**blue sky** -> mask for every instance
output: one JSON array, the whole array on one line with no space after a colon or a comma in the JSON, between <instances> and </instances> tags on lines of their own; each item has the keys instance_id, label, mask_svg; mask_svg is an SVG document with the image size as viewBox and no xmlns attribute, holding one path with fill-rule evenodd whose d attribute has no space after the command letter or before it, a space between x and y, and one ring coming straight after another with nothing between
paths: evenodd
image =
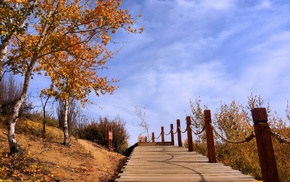
<instances>
[{"instance_id":1,"label":"blue sky","mask_svg":"<svg viewBox=\"0 0 290 182\"><path fill-rule=\"evenodd\" d=\"M143 132L142 128L134 126L140 121L134 111L136 106L144 107L151 132L159 133L161 124L165 126L165 130L169 130L170 123L174 123L179 117L184 125L186 113L190 113L189 99L195 100L200 95L203 104L208 106L213 112L217 110L221 103L230 103L233 99L243 104L247 104L247 98L251 93L262 96L266 103L270 103L272 109L278 111L281 116L285 115L286 102L290 99L290 61L290 2L286 0L186 0L123 0L123 8L129 9L132 15L143 14L136 26L145 26L145 32L136 35L120 32L113 36L113 41L119 43L110 45L112 49L122 48L118 55L108 62L108 70L101 73L120 80L117 85L121 87L112 95L107 95L99 97L90 96L90 100L94 102L99 106L89 105L86 112L91 113L93 117L106 116L113 118L117 115L121 116L126 123L127 129L131 137L129 141L131 145L137 141L138 134Z\"/></svg>"}]
</instances>

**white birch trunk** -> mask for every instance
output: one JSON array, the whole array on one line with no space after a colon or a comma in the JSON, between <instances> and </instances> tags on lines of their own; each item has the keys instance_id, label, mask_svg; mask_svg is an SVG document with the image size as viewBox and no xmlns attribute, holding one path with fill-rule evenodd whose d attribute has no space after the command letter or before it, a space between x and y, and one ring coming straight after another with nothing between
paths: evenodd
<instances>
[{"instance_id":1,"label":"white birch trunk","mask_svg":"<svg viewBox=\"0 0 290 182\"><path fill-rule=\"evenodd\" d=\"M69 103L69 99L65 99L64 108L64 121L63 125L64 129L63 127L64 137L64 144L65 146L69 146L70 144L69 134L68 125L68 113Z\"/></svg>"},{"instance_id":2,"label":"white birch trunk","mask_svg":"<svg viewBox=\"0 0 290 182\"><path fill-rule=\"evenodd\" d=\"M2 45L0 47L0 82L2 81L4 74L4 66L5 66L4 62L8 48L8 44L4 45L6 44L2 42ZM0 103L0 108L2 107L2 103Z\"/></svg>"},{"instance_id":3,"label":"white birch trunk","mask_svg":"<svg viewBox=\"0 0 290 182\"><path fill-rule=\"evenodd\" d=\"M16 122L11 122L10 124L9 122L8 131L8 138L10 150L10 153L9 154L21 153L22 151L20 147L17 143L15 135L15 128Z\"/></svg>"},{"instance_id":4,"label":"white birch trunk","mask_svg":"<svg viewBox=\"0 0 290 182\"><path fill-rule=\"evenodd\" d=\"M21 94L19 99L15 102L13 106L12 113L7 117L8 119L8 139L10 151L10 155L11 154L22 152L20 147L17 143L15 135L15 126L19 118L18 119L19 113L19 111L26 97L28 91L28 87L30 82L30 80L35 63L36 65L38 54L38 52L34 52L34 54L30 63L28 66L24 76L23 86ZM46 25L41 35L41 37L42 37L38 43L36 51L37 50L39 50L41 46L45 36L49 27L49 25Z\"/></svg>"},{"instance_id":5,"label":"white birch trunk","mask_svg":"<svg viewBox=\"0 0 290 182\"><path fill-rule=\"evenodd\" d=\"M8 48L8 43L5 43L5 42L1 45L0 52L0 81L2 80L4 72L4 65L5 67L4 63L4 59L5 60Z\"/></svg>"},{"instance_id":6,"label":"white birch trunk","mask_svg":"<svg viewBox=\"0 0 290 182\"><path fill-rule=\"evenodd\" d=\"M28 88L32 71L32 69L34 64L33 62L30 66L30 70L29 68L26 73L25 73L23 86L22 91L20 97L13 105L12 109L12 113L7 117L8 119L8 139L10 151L10 155L11 154L22 152L19 145L17 143L15 135L15 126L19 118L18 119L19 113L19 111L26 97L28 90Z\"/></svg>"}]
</instances>

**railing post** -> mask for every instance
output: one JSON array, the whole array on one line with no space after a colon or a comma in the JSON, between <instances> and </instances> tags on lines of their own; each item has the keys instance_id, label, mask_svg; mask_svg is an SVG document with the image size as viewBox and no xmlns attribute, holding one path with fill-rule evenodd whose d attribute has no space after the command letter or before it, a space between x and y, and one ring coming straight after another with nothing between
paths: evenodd
<instances>
[{"instance_id":1,"label":"railing post","mask_svg":"<svg viewBox=\"0 0 290 182\"><path fill-rule=\"evenodd\" d=\"M108 149L109 151L113 151L113 146L112 142L113 138L112 126L109 126L107 127L108 133L107 132L108 137L107 135L108 139Z\"/></svg>"},{"instance_id":2,"label":"railing post","mask_svg":"<svg viewBox=\"0 0 290 182\"><path fill-rule=\"evenodd\" d=\"M264 182L278 182L279 180L277 169L272 142L271 137L269 124L266 122L268 121L267 116L266 109L264 108L256 108L252 110L251 110L254 123L255 134L257 145L260 163L262 173L262 177Z\"/></svg>"},{"instance_id":3,"label":"railing post","mask_svg":"<svg viewBox=\"0 0 290 182\"><path fill-rule=\"evenodd\" d=\"M178 142L178 147L182 147L182 137L181 133L180 120L178 119L176 120L177 124L177 128Z\"/></svg>"},{"instance_id":4,"label":"railing post","mask_svg":"<svg viewBox=\"0 0 290 182\"><path fill-rule=\"evenodd\" d=\"M187 127L187 135L188 139L187 137L188 141L188 149L189 153L191 151L193 151L193 145L192 134L192 130L190 126L191 126L191 120L190 116L188 116L186 117Z\"/></svg>"},{"instance_id":5,"label":"railing post","mask_svg":"<svg viewBox=\"0 0 290 182\"><path fill-rule=\"evenodd\" d=\"M216 163L216 155L215 151L214 140L212 128L211 123L212 122L211 119L211 114L210 110L204 110L205 127L206 133L207 143L207 147L208 153L209 163Z\"/></svg>"},{"instance_id":6,"label":"railing post","mask_svg":"<svg viewBox=\"0 0 290 182\"><path fill-rule=\"evenodd\" d=\"M174 145L174 137L173 124L170 124L170 128L171 138L171 145Z\"/></svg>"},{"instance_id":7,"label":"railing post","mask_svg":"<svg viewBox=\"0 0 290 182\"><path fill-rule=\"evenodd\" d=\"M161 129L161 136L162 142L165 142L164 131L164 126L162 126Z\"/></svg>"},{"instance_id":8,"label":"railing post","mask_svg":"<svg viewBox=\"0 0 290 182\"><path fill-rule=\"evenodd\" d=\"M153 131L152 134L152 142L155 142L155 136Z\"/></svg>"}]
</instances>

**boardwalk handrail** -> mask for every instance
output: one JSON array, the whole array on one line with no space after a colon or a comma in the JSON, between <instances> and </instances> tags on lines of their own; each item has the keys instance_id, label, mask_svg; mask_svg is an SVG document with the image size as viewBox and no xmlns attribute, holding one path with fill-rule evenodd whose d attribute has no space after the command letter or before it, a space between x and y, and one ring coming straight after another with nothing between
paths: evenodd
<instances>
[{"instance_id":1,"label":"boardwalk handrail","mask_svg":"<svg viewBox=\"0 0 290 182\"><path fill-rule=\"evenodd\" d=\"M272 136L276 139L281 143L283 143L290 144L290 139L288 139L275 132L271 131L269 131L271 135Z\"/></svg>"},{"instance_id":2,"label":"boardwalk handrail","mask_svg":"<svg viewBox=\"0 0 290 182\"><path fill-rule=\"evenodd\" d=\"M189 116L186 117L187 125L186 130L182 131L179 118L176 121L176 132L173 128L173 124L170 124L170 131L167 133L164 132L164 128L162 125L160 135L156 138L154 137L154 133L152 133L152 142L155 142L155 139L162 137L162 142L165 142L165 138L164 134L169 135L171 134L171 144L174 145L174 135L177 134L178 142L178 146L182 147L181 133L187 133L188 141L188 151L193 151L192 132L196 135L200 135L205 132L206 136L207 150L209 161L210 163L216 162L216 156L214 143L213 132L218 136L224 141L229 143L238 144L248 142L256 138L256 140L261 169L262 173L262 177L264 182L273 181L279 181L277 167L274 155L274 151L272 142L271 138L273 137L282 143L290 144L290 140L273 131L271 131L268 122L267 114L265 108L256 108L251 110L254 126L254 130L247 136L243 140L237 141L232 141L225 137L216 130L211 121L210 110L204 110L204 123L200 131L194 131L191 122L191 117Z\"/></svg>"},{"instance_id":3,"label":"boardwalk handrail","mask_svg":"<svg viewBox=\"0 0 290 182\"><path fill-rule=\"evenodd\" d=\"M278 173L277 169L276 160L275 160L273 147L270 132L269 133L270 129L268 122L267 114L265 108L256 108L251 110L253 119L257 145L260 163L262 173L262 177L264 182L279 181Z\"/></svg>"}]
</instances>

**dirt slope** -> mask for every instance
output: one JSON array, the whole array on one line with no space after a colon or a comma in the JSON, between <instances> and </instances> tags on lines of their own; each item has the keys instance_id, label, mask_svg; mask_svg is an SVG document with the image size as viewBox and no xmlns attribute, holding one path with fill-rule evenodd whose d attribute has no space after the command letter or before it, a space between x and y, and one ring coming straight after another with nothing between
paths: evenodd
<instances>
[{"instance_id":1,"label":"dirt slope","mask_svg":"<svg viewBox=\"0 0 290 182\"><path fill-rule=\"evenodd\" d=\"M61 144L62 140L62 132L55 128L51 131L55 132L55 138L46 141L33 135L21 134L16 135L18 142L24 150L23 154L14 158L8 156L8 146L7 137L4 132L6 131L1 124L0 129L0 180L7 181L21 180L28 181L98 181L113 181L116 177L118 173L118 170L123 164L126 159L122 155L112 152L107 151L106 149L94 143L84 140L79 140L71 139L71 147L66 147ZM30 127L30 121L26 121Z\"/></svg>"}]
</instances>

